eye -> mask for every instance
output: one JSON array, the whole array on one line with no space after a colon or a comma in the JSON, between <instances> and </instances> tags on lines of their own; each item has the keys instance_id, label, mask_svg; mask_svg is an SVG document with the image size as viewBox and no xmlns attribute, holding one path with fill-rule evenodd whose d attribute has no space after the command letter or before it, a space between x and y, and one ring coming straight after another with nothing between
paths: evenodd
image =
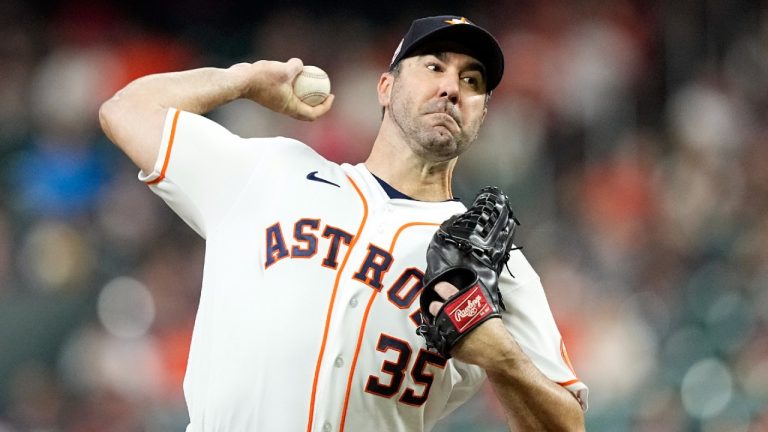
<instances>
[{"instance_id":1,"label":"eye","mask_svg":"<svg viewBox=\"0 0 768 432\"><path fill-rule=\"evenodd\" d=\"M464 76L463 78L462 76L462 81L466 84L472 89L475 90L479 89L481 83L480 79L474 76Z\"/></svg>"},{"instance_id":2,"label":"eye","mask_svg":"<svg viewBox=\"0 0 768 432\"><path fill-rule=\"evenodd\" d=\"M442 70L442 67L437 63L431 62L426 64L427 69L431 71L438 72Z\"/></svg>"},{"instance_id":3,"label":"eye","mask_svg":"<svg viewBox=\"0 0 768 432\"><path fill-rule=\"evenodd\" d=\"M479 74L474 73L470 73L461 77L461 81L474 91L479 91L483 90L484 84L483 77Z\"/></svg>"}]
</instances>

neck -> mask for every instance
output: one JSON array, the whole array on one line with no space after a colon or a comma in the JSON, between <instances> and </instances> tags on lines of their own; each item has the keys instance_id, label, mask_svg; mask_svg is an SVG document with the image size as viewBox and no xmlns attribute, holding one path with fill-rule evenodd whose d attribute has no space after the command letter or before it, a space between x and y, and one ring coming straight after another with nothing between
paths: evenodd
<instances>
[{"instance_id":1,"label":"neck","mask_svg":"<svg viewBox=\"0 0 768 432\"><path fill-rule=\"evenodd\" d=\"M386 182L399 191L415 199L423 201L444 201L453 198L451 188L452 175L457 159L440 162L428 161L414 154L407 144L397 139L389 139L380 131L375 141L370 154L365 164L369 171Z\"/></svg>"}]
</instances>

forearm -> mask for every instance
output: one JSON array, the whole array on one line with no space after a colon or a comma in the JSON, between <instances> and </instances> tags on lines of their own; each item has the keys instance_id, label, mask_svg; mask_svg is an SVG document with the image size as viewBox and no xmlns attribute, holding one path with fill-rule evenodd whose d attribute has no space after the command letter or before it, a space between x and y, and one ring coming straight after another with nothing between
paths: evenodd
<instances>
[{"instance_id":1,"label":"forearm","mask_svg":"<svg viewBox=\"0 0 768 432\"><path fill-rule=\"evenodd\" d=\"M515 431L584 431L583 413L576 399L565 389L547 379L527 361L528 365L523 362L515 362L514 366L510 364L510 370L514 373L489 373L488 376L494 390L505 411L511 429Z\"/></svg>"},{"instance_id":2,"label":"forearm","mask_svg":"<svg viewBox=\"0 0 768 432\"><path fill-rule=\"evenodd\" d=\"M304 66L300 59L291 59L286 62L279 62L262 60L254 63L238 63L226 69L203 68L180 72L157 74L138 79L127 86L102 105L99 114L100 121L105 134L116 144L144 171L151 171L158 153L167 109L173 107L199 114L207 112L230 101L241 98L251 100L271 110L302 120L314 120L323 115L331 108L334 98L331 94L319 105L311 106L303 102L294 94L292 83Z\"/></svg>"},{"instance_id":3,"label":"forearm","mask_svg":"<svg viewBox=\"0 0 768 432\"><path fill-rule=\"evenodd\" d=\"M514 341L512 341L504 359L487 368L486 372L494 390L505 411L511 429L515 431L584 431L583 413L578 402L571 393L542 374Z\"/></svg>"},{"instance_id":4,"label":"forearm","mask_svg":"<svg viewBox=\"0 0 768 432\"><path fill-rule=\"evenodd\" d=\"M454 352L456 357L477 365L485 370L496 394L505 411L511 430L518 431L584 431L583 413L579 403L571 393L542 374L507 331L500 320L489 320L475 330L471 336L458 344Z\"/></svg>"},{"instance_id":5,"label":"forearm","mask_svg":"<svg viewBox=\"0 0 768 432\"><path fill-rule=\"evenodd\" d=\"M187 71L157 74L137 79L118 92L102 105L99 114L100 122L106 135L119 147L143 170L149 172L153 168L160 144L166 112L168 108L173 107L196 113L205 113L242 95L242 84L237 83L230 69L202 68Z\"/></svg>"},{"instance_id":6,"label":"forearm","mask_svg":"<svg viewBox=\"0 0 768 432\"><path fill-rule=\"evenodd\" d=\"M207 67L187 71L156 74L143 77L134 81L118 92L106 103L115 102L119 103L124 102L134 104L144 109L165 109L172 107L199 114L208 112L226 103L241 97L245 85L231 69L224 69Z\"/></svg>"}]
</instances>

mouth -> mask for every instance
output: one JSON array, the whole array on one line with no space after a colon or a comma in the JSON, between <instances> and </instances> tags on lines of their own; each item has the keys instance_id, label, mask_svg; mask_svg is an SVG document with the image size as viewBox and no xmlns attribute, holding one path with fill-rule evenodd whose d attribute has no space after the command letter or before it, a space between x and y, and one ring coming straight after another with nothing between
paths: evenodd
<instances>
[{"instance_id":1,"label":"mouth","mask_svg":"<svg viewBox=\"0 0 768 432\"><path fill-rule=\"evenodd\" d=\"M435 126L442 126L448 129L453 132L457 132L461 129L459 123L454 117L447 113L443 112L434 112L426 114L432 118Z\"/></svg>"},{"instance_id":2,"label":"mouth","mask_svg":"<svg viewBox=\"0 0 768 432\"><path fill-rule=\"evenodd\" d=\"M437 98L429 101L422 106L420 111L422 116L431 127L445 129L449 134L454 135L462 134L462 123L461 114L455 104L444 98Z\"/></svg>"}]
</instances>

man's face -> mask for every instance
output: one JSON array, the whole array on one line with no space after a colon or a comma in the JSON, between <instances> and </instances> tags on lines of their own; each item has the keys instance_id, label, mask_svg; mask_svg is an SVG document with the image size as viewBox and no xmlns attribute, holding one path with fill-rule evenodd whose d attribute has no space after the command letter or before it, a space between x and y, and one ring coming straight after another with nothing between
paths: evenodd
<instances>
[{"instance_id":1,"label":"man's face","mask_svg":"<svg viewBox=\"0 0 768 432\"><path fill-rule=\"evenodd\" d=\"M400 130L411 149L418 155L428 160L437 162L449 160L461 154L476 138L486 113L486 85L482 65L470 55L451 52L443 52L410 57L402 60L393 82L387 111L390 118Z\"/></svg>"}]
</instances>

